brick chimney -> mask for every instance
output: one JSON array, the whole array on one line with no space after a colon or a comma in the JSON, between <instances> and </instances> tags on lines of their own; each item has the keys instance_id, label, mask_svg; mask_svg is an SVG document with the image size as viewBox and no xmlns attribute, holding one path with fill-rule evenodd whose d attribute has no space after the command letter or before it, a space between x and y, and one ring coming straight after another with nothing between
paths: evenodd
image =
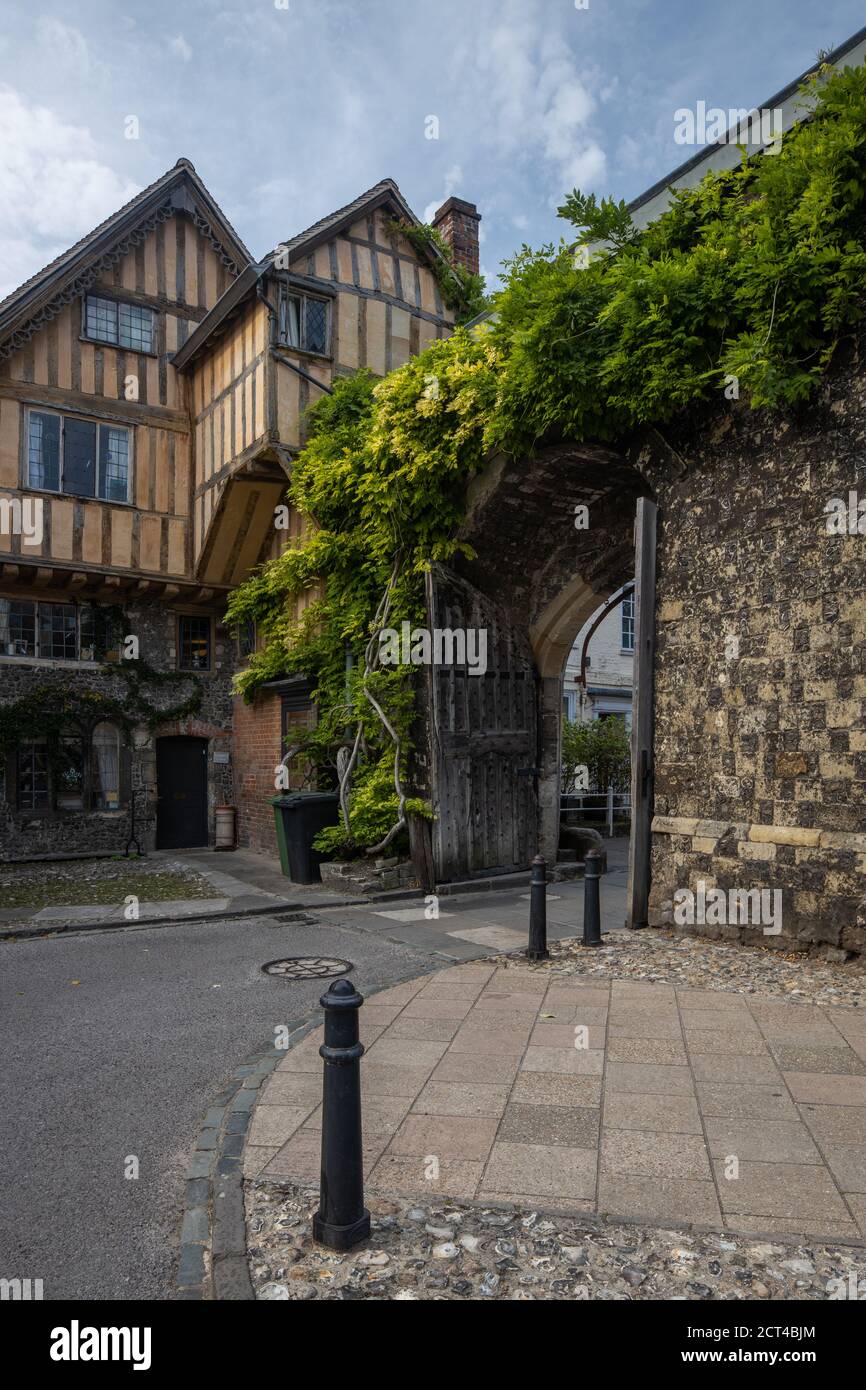
<instances>
[{"instance_id":1,"label":"brick chimney","mask_svg":"<svg viewBox=\"0 0 866 1390\"><path fill-rule=\"evenodd\" d=\"M432 224L451 249L454 263L462 266L473 274L479 274L479 236L478 227L481 217L475 205L460 198L451 197L436 211Z\"/></svg>"}]
</instances>

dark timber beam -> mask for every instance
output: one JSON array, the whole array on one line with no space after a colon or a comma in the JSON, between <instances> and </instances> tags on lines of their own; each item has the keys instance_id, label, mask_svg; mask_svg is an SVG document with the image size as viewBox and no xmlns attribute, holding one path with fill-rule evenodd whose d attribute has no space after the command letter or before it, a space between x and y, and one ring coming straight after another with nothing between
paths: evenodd
<instances>
[{"instance_id":1,"label":"dark timber beam","mask_svg":"<svg viewBox=\"0 0 866 1390\"><path fill-rule=\"evenodd\" d=\"M653 767L653 695L655 640L655 597L657 506L651 499L640 497L637 502L635 533L635 625L633 711L631 746L631 833L630 837L626 927L639 928L648 926Z\"/></svg>"}]
</instances>

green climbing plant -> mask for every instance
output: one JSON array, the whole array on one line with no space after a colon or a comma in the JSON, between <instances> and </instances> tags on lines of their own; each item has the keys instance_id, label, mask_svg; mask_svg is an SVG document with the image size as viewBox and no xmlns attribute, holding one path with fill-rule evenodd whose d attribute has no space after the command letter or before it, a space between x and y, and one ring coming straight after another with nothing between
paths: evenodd
<instances>
[{"instance_id":1,"label":"green climbing plant","mask_svg":"<svg viewBox=\"0 0 866 1390\"><path fill-rule=\"evenodd\" d=\"M370 697L385 711L398 735L397 769L406 776L412 747L416 669L368 670L366 658L388 593L388 626L423 620L425 571L467 549L457 538L467 483L495 449L525 457L546 437L615 440L643 425L659 425L734 384L745 408L796 409L813 394L842 340L860 320L866 276L866 67L822 72L806 85L811 115L790 129L777 155L753 158L673 195L669 208L651 225L638 231L623 204L572 191L559 210L572 229L570 237L535 251L525 246L504 265L503 286L491 298L492 315L481 332L459 329L380 381L364 372L342 381L311 412L309 441L296 461L288 497L312 523L306 540L261 568L230 598L229 621L255 620L265 642L237 683L248 699L263 681L296 670L313 676L319 720L305 747L323 780L337 778L342 748L358 746L347 837L368 847L393 814L395 745ZM295 603L312 590L317 595L298 617ZM431 229L400 229L430 243Z\"/></svg>"},{"instance_id":2,"label":"green climbing plant","mask_svg":"<svg viewBox=\"0 0 866 1390\"><path fill-rule=\"evenodd\" d=\"M452 249L437 230L428 224L414 224L394 219L390 224L392 232L402 234L418 253L429 257L429 263L446 306L455 312L457 324L464 324L481 313L490 305L483 276L475 274L454 260Z\"/></svg>"},{"instance_id":3,"label":"green climbing plant","mask_svg":"<svg viewBox=\"0 0 866 1390\"><path fill-rule=\"evenodd\" d=\"M0 705L0 762L21 746L37 741L44 743L49 763L57 769L68 761L63 747L68 739L88 737L95 725L104 721L115 723L127 741L134 726L143 724L152 729L162 722L174 722L193 716L201 707L203 689L201 680L194 673L158 671L140 658L134 661L104 662L97 668L101 674L120 678L125 688L122 693L113 693L87 684L70 681L65 672L52 672L49 678L17 700ZM172 704L158 704L154 698L155 690L170 688L179 684L187 686L183 697Z\"/></svg>"}]
</instances>

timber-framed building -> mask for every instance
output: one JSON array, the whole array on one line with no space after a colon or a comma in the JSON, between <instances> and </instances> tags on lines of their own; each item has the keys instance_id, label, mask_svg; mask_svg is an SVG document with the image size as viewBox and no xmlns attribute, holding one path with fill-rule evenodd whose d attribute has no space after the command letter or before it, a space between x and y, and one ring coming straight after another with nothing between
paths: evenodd
<instances>
[{"instance_id":1,"label":"timber-framed building","mask_svg":"<svg viewBox=\"0 0 866 1390\"><path fill-rule=\"evenodd\" d=\"M5 758L0 805L0 859L122 851L132 832L145 848L211 844L217 805L237 807L239 843L275 851L269 797L289 729L312 718L308 686L296 679L263 691L250 707L232 695L232 678L255 646L255 633L230 634L224 624L227 596L256 566L299 533L299 517L281 532L273 523L295 455L304 443L304 411L336 377L366 367L381 376L450 331L454 319L439 295L435 249L417 251L396 224L418 222L389 178L256 262L187 159L181 159L165 175L0 303L0 706L36 707L47 691L66 691L77 713L58 764L33 728ZM442 233L477 240L477 212L453 198L439 213ZM102 717L109 702L128 703L133 727ZM99 695L92 721L80 717L89 692ZM130 682L133 651L140 676Z\"/></svg>"}]
</instances>

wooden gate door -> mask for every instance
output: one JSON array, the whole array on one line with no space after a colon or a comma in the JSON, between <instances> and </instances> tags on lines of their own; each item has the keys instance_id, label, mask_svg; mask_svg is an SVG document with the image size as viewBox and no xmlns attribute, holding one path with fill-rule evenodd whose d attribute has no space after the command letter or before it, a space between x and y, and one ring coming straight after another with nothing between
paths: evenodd
<instances>
[{"instance_id":1,"label":"wooden gate door","mask_svg":"<svg viewBox=\"0 0 866 1390\"><path fill-rule=\"evenodd\" d=\"M483 872L527 870L537 849L538 825L537 773L538 763L538 682L528 635L512 627L506 613L474 587L443 566L433 566L427 589L429 622L432 629L486 631L486 673L470 675L470 665L433 665L431 677L431 781L436 818L432 830L435 871L440 882Z\"/></svg>"}]
</instances>

